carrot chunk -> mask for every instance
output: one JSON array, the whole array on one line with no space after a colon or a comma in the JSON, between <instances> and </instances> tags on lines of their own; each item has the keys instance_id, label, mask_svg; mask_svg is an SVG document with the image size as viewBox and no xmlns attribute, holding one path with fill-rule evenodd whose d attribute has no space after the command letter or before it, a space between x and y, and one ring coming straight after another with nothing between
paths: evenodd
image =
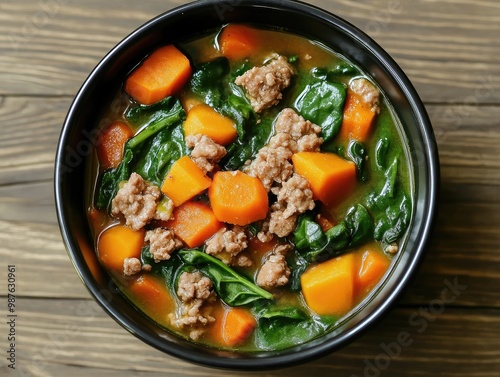
<instances>
[{"instance_id":1,"label":"carrot chunk","mask_svg":"<svg viewBox=\"0 0 500 377\"><path fill-rule=\"evenodd\" d=\"M135 231L124 225L117 225L103 231L99 236L97 248L99 260L107 269L119 271L123 271L123 266L125 258L139 258L144 241L144 230Z\"/></svg>"},{"instance_id":2,"label":"carrot chunk","mask_svg":"<svg viewBox=\"0 0 500 377\"><path fill-rule=\"evenodd\" d=\"M189 201L184 203L180 206L175 208L173 214L173 218L166 222L166 227L173 229L177 237L178 237L187 245L192 248L202 245L205 241L222 228L223 224L219 222L213 213L212 209L207 205L203 203L194 201Z\"/></svg>"},{"instance_id":3,"label":"carrot chunk","mask_svg":"<svg viewBox=\"0 0 500 377\"><path fill-rule=\"evenodd\" d=\"M307 152L300 152L291 156L296 173L304 177L309 183L315 199L318 199L325 204L329 205L339 203L353 192L357 183L356 179L356 165L352 162L344 159L333 153Z\"/></svg>"},{"instance_id":4,"label":"carrot chunk","mask_svg":"<svg viewBox=\"0 0 500 377\"><path fill-rule=\"evenodd\" d=\"M370 105L364 102L358 95L351 91L348 91L346 103L344 107L343 119L339 135L340 140L348 140L352 139L363 142L367 140L371 132L374 119L376 114L370 109Z\"/></svg>"},{"instance_id":5,"label":"carrot chunk","mask_svg":"<svg viewBox=\"0 0 500 377\"><path fill-rule=\"evenodd\" d=\"M359 269L356 276L356 291L361 295L365 294L375 286L387 270L390 263L389 259L380 252L368 249L359 255Z\"/></svg>"},{"instance_id":6,"label":"carrot chunk","mask_svg":"<svg viewBox=\"0 0 500 377\"><path fill-rule=\"evenodd\" d=\"M125 92L138 102L147 105L152 104L168 96L175 94L184 86L191 76L192 70L189 60L186 56L173 45L167 45L156 50L150 55L130 74L125 83Z\"/></svg>"},{"instance_id":7,"label":"carrot chunk","mask_svg":"<svg viewBox=\"0 0 500 377\"><path fill-rule=\"evenodd\" d=\"M128 290L137 301L139 307L145 311L155 320L164 320L165 313L171 312L174 308L174 301L164 282L151 275L145 274L141 274L129 283Z\"/></svg>"},{"instance_id":8,"label":"carrot chunk","mask_svg":"<svg viewBox=\"0 0 500 377\"><path fill-rule=\"evenodd\" d=\"M236 139L237 133L234 122L230 119L222 115L209 106L204 104L194 106L188 113L187 117L183 125L185 136L200 134L208 136L218 144L223 145L228 145Z\"/></svg>"},{"instance_id":9,"label":"carrot chunk","mask_svg":"<svg viewBox=\"0 0 500 377\"><path fill-rule=\"evenodd\" d=\"M212 208L216 217L221 221L238 225L247 225L255 221L263 219L266 217L268 210L268 196L266 191L260 180L239 171L218 171L214 176L212 184L208 190L208 194Z\"/></svg>"},{"instance_id":10,"label":"carrot chunk","mask_svg":"<svg viewBox=\"0 0 500 377\"><path fill-rule=\"evenodd\" d=\"M252 333L256 327L257 323L255 318L248 310L241 308L230 308L226 313L222 327L222 339L227 346L236 346L245 342Z\"/></svg>"},{"instance_id":11,"label":"carrot chunk","mask_svg":"<svg viewBox=\"0 0 500 377\"><path fill-rule=\"evenodd\" d=\"M123 155L124 146L127 140L133 136L134 134L129 126L122 122L114 122L103 131L99 138L97 146L97 150L99 161L104 169L113 168L118 166L122 159Z\"/></svg>"},{"instance_id":12,"label":"carrot chunk","mask_svg":"<svg viewBox=\"0 0 500 377\"><path fill-rule=\"evenodd\" d=\"M183 156L173 164L162 185L162 192L172 200L175 206L179 206L190 199L199 194L211 185L211 179L205 175L203 171L187 156Z\"/></svg>"},{"instance_id":13,"label":"carrot chunk","mask_svg":"<svg viewBox=\"0 0 500 377\"><path fill-rule=\"evenodd\" d=\"M346 313L353 307L354 301L354 286L356 259L353 252L321 263L308 268L301 276L302 293L308 306L319 315L342 315Z\"/></svg>"},{"instance_id":14,"label":"carrot chunk","mask_svg":"<svg viewBox=\"0 0 500 377\"><path fill-rule=\"evenodd\" d=\"M219 37L219 42L220 52L229 59L237 61L251 56L256 50L259 44L259 39L256 30L243 25L230 24L224 28Z\"/></svg>"}]
</instances>

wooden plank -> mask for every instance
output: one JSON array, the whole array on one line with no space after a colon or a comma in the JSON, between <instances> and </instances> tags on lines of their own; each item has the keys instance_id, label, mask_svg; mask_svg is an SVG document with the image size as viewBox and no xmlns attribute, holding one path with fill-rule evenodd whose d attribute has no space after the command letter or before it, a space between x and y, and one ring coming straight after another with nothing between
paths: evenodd
<instances>
[{"instance_id":1,"label":"wooden plank","mask_svg":"<svg viewBox=\"0 0 500 377\"><path fill-rule=\"evenodd\" d=\"M344 349L315 361L297 367L260 373L270 377L315 375L363 376L413 376L434 375L460 377L473 375L496 376L500 370L500 352L498 346L498 339L500 335L500 311L479 309L475 310L457 309L429 303L421 308L395 309L366 334ZM125 372L138 376L204 376L215 371L176 359L151 348L132 336L108 317L94 302L85 300L52 300L25 299L19 300L18 343L18 356L17 363L19 376L122 376ZM222 377L251 376L255 373L234 371L216 371ZM0 360L0 371L9 376L6 358ZM481 343L474 343L475 339L481 339ZM397 344L399 338L403 346Z\"/></svg>"},{"instance_id":2,"label":"wooden plank","mask_svg":"<svg viewBox=\"0 0 500 377\"><path fill-rule=\"evenodd\" d=\"M422 0L404 1L390 1L384 0L362 1L342 0L333 2L328 0L309 0L314 4L345 18L369 34L386 49L404 69L425 101L431 102L466 103L475 97L482 103L498 103L500 99L500 41L496 37L500 31L500 8L494 0L469 3L459 0L450 0L438 2ZM101 2L97 0L52 1L20 0L10 0L0 3L0 94L74 94L90 71L105 54L118 42L137 27L152 17L187 1L175 0L150 0L146 11L138 2ZM56 4L51 11L46 3Z\"/></svg>"}]
</instances>

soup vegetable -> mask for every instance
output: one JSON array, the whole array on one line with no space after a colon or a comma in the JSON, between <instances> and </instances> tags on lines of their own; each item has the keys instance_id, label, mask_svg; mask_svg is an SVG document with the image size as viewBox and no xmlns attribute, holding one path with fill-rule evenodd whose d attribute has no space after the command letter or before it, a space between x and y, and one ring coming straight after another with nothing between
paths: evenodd
<instances>
[{"instance_id":1,"label":"soup vegetable","mask_svg":"<svg viewBox=\"0 0 500 377\"><path fill-rule=\"evenodd\" d=\"M100 262L135 306L157 323L184 338L213 347L250 351L283 349L311 340L341 323L371 292L390 267L392 258L401 249L412 212L411 188L407 157L394 113L375 83L362 71L328 48L299 36L232 23L207 36L157 48L132 70L116 97L121 105L104 115L111 121L102 128L90 175L89 218Z\"/></svg>"}]
</instances>

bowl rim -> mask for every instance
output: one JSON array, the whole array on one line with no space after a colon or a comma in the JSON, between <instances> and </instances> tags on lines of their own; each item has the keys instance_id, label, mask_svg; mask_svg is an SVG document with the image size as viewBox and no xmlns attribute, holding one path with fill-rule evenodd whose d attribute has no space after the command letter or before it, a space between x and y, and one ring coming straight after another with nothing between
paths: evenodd
<instances>
[{"instance_id":1,"label":"bowl rim","mask_svg":"<svg viewBox=\"0 0 500 377\"><path fill-rule=\"evenodd\" d=\"M377 307L351 328L332 339L301 350L300 353L283 352L268 357L248 358L218 358L209 353L195 352L179 347L164 340L152 337L144 329L129 322L128 318L107 303L93 277L83 273L83 265L77 255L80 251L74 236L66 221L63 210L62 179L60 172L63 164L65 151L64 147L68 139L72 121L76 115L84 94L102 67L106 65L109 59L155 25L166 22L173 16L177 16L196 9L214 5L219 0L203 0L189 3L171 9L148 21L127 36L107 53L88 76L73 100L63 124L57 148L54 169L54 191L57 217L62 237L69 256L80 278L95 300L107 313L110 317L135 336L151 346L168 354L199 365L226 369L257 370L283 368L313 360L326 355L348 344L365 332L387 312L401 295L422 262L429 242L437 211L437 204L439 192L439 159L435 139L430 120L423 104L415 89L403 71L388 53L364 32L340 17L313 5L297 1L267 0L240 0L234 3L228 2L233 7L245 6L260 7L276 7L283 10L308 13L309 17L320 19L343 32L363 45L377 60L383 64L404 94L413 111L415 121L420 127L419 132L426 147L424 151L428 173L426 211L423 221L424 225L420 232L422 236L415 245L413 257L406 265L406 270L393 285L393 289Z\"/></svg>"}]
</instances>

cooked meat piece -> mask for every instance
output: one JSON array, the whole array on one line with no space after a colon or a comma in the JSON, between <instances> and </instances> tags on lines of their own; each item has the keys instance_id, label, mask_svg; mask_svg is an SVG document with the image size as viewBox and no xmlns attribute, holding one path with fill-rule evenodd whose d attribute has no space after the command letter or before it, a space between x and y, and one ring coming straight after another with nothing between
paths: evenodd
<instances>
[{"instance_id":1,"label":"cooked meat piece","mask_svg":"<svg viewBox=\"0 0 500 377\"><path fill-rule=\"evenodd\" d=\"M235 83L244 87L248 97L255 112L259 113L265 109L277 104L282 97L282 91L290 85L291 79L294 73L294 69L283 56L279 56L268 64L260 67L255 67L249 70L242 75L236 78Z\"/></svg>"},{"instance_id":2,"label":"cooked meat piece","mask_svg":"<svg viewBox=\"0 0 500 377\"><path fill-rule=\"evenodd\" d=\"M379 96L380 94L377 88L369 81L365 78L359 78L351 81L349 85L350 89L357 94L362 98L364 102L370 105L371 111L378 114L380 112L379 101Z\"/></svg>"},{"instance_id":3,"label":"cooked meat piece","mask_svg":"<svg viewBox=\"0 0 500 377\"><path fill-rule=\"evenodd\" d=\"M392 244L387 246L385 250L385 252L389 253L390 254L395 254L397 253L399 249L397 244L396 243L392 243Z\"/></svg>"},{"instance_id":4,"label":"cooked meat piece","mask_svg":"<svg viewBox=\"0 0 500 377\"><path fill-rule=\"evenodd\" d=\"M170 259L171 253L182 246L182 242L176 238L173 230L169 229L159 228L155 228L155 229L147 231L145 235L145 240L150 246L150 252L153 256L156 263L157 262Z\"/></svg>"},{"instance_id":5,"label":"cooked meat piece","mask_svg":"<svg viewBox=\"0 0 500 377\"><path fill-rule=\"evenodd\" d=\"M168 221L171 217L173 212L174 206L174 204L172 200L166 196L164 196L159 202L157 206L157 209L154 218L157 220Z\"/></svg>"},{"instance_id":6,"label":"cooked meat piece","mask_svg":"<svg viewBox=\"0 0 500 377\"><path fill-rule=\"evenodd\" d=\"M138 173L132 173L129 179L119 190L116 196L112 201L112 207L111 211L113 215L123 214L126 221L126 225L137 231L145 226L149 221L155 217L157 206L161 193L159 188L146 182Z\"/></svg>"},{"instance_id":7,"label":"cooked meat piece","mask_svg":"<svg viewBox=\"0 0 500 377\"><path fill-rule=\"evenodd\" d=\"M286 217L283 215L285 210L283 206L278 203L274 203L271 207L269 226L269 232L275 234L279 237L285 237L294 231L297 222L298 214L293 214Z\"/></svg>"},{"instance_id":8,"label":"cooked meat piece","mask_svg":"<svg viewBox=\"0 0 500 377\"><path fill-rule=\"evenodd\" d=\"M282 185L277 195L277 201L282 204L285 208L283 212L283 217L287 218L295 214L302 214L308 210L312 210L315 206L315 203L313 199L313 194L308 181L299 174L294 173L290 179L282 183Z\"/></svg>"},{"instance_id":9,"label":"cooked meat piece","mask_svg":"<svg viewBox=\"0 0 500 377\"><path fill-rule=\"evenodd\" d=\"M252 260L245 260L239 257L241 252L245 250L248 246L247 240L247 236L243 227L239 226L235 226L232 229L224 228L220 230L206 242L206 247L205 252L218 258L228 265L242 265L240 263L247 265Z\"/></svg>"},{"instance_id":10,"label":"cooked meat piece","mask_svg":"<svg viewBox=\"0 0 500 377\"><path fill-rule=\"evenodd\" d=\"M169 315L172 324L180 328L190 327L190 337L194 340L198 339L204 332L204 326L215 321L215 318L210 315L212 308L209 304L215 302L215 293L212 282L209 278L202 275L198 270L194 272L183 272L178 279L178 283L177 294L182 304L180 309L180 317L176 318L174 314Z\"/></svg>"},{"instance_id":11,"label":"cooked meat piece","mask_svg":"<svg viewBox=\"0 0 500 377\"><path fill-rule=\"evenodd\" d=\"M310 122L290 108L286 108L281 111L276 120L275 127L276 136L282 133L290 135L291 139L296 142L296 148L298 148L292 152L301 151L318 151L323 142L322 138L318 136L321 132L321 127Z\"/></svg>"},{"instance_id":12,"label":"cooked meat piece","mask_svg":"<svg viewBox=\"0 0 500 377\"><path fill-rule=\"evenodd\" d=\"M261 222L260 230L257 234L257 239L258 237L259 241L265 243L271 241L274 236L269 230L269 226L270 220L271 219L267 218Z\"/></svg>"},{"instance_id":13,"label":"cooked meat piece","mask_svg":"<svg viewBox=\"0 0 500 377\"><path fill-rule=\"evenodd\" d=\"M191 135L186 137L186 144L188 147L193 149L190 156L193 161L204 173L211 172L215 166L226 154L226 150L223 146L216 143L209 137L201 134Z\"/></svg>"},{"instance_id":14,"label":"cooked meat piece","mask_svg":"<svg viewBox=\"0 0 500 377\"><path fill-rule=\"evenodd\" d=\"M315 207L315 203L313 199L313 193L307 180L298 174L294 173L291 178L284 182L279 190L275 190L277 197L277 201L270 207L269 224L269 232L275 234L280 237L285 237L294 231L296 224L299 215Z\"/></svg>"},{"instance_id":15,"label":"cooked meat piece","mask_svg":"<svg viewBox=\"0 0 500 377\"><path fill-rule=\"evenodd\" d=\"M266 289L270 289L286 285L291 272L287 264L285 256L279 251L274 250L262 266L257 276L257 285Z\"/></svg>"},{"instance_id":16,"label":"cooked meat piece","mask_svg":"<svg viewBox=\"0 0 500 377\"><path fill-rule=\"evenodd\" d=\"M293 166L289 161L292 155L290 149L283 147L272 148L266 147L262 147L259 151L254 161L246 167L245 172L248 174L261 180L267 191L269 191L274 183L275 182L280 183L288 179L291 175L293 171Z\"/></svg>"},{"instance_id":17,"label":"cooked meat piece","mask_svg":"<svg viewBox=\"0 0 500 377\"><path fill-rule=\"evenodd\" d=\"M136 274L140 272L142 269L140 260L137 258L125 258L124 260L123 273L126 276L131 276Z\"/></svg>"}]
</instances>

